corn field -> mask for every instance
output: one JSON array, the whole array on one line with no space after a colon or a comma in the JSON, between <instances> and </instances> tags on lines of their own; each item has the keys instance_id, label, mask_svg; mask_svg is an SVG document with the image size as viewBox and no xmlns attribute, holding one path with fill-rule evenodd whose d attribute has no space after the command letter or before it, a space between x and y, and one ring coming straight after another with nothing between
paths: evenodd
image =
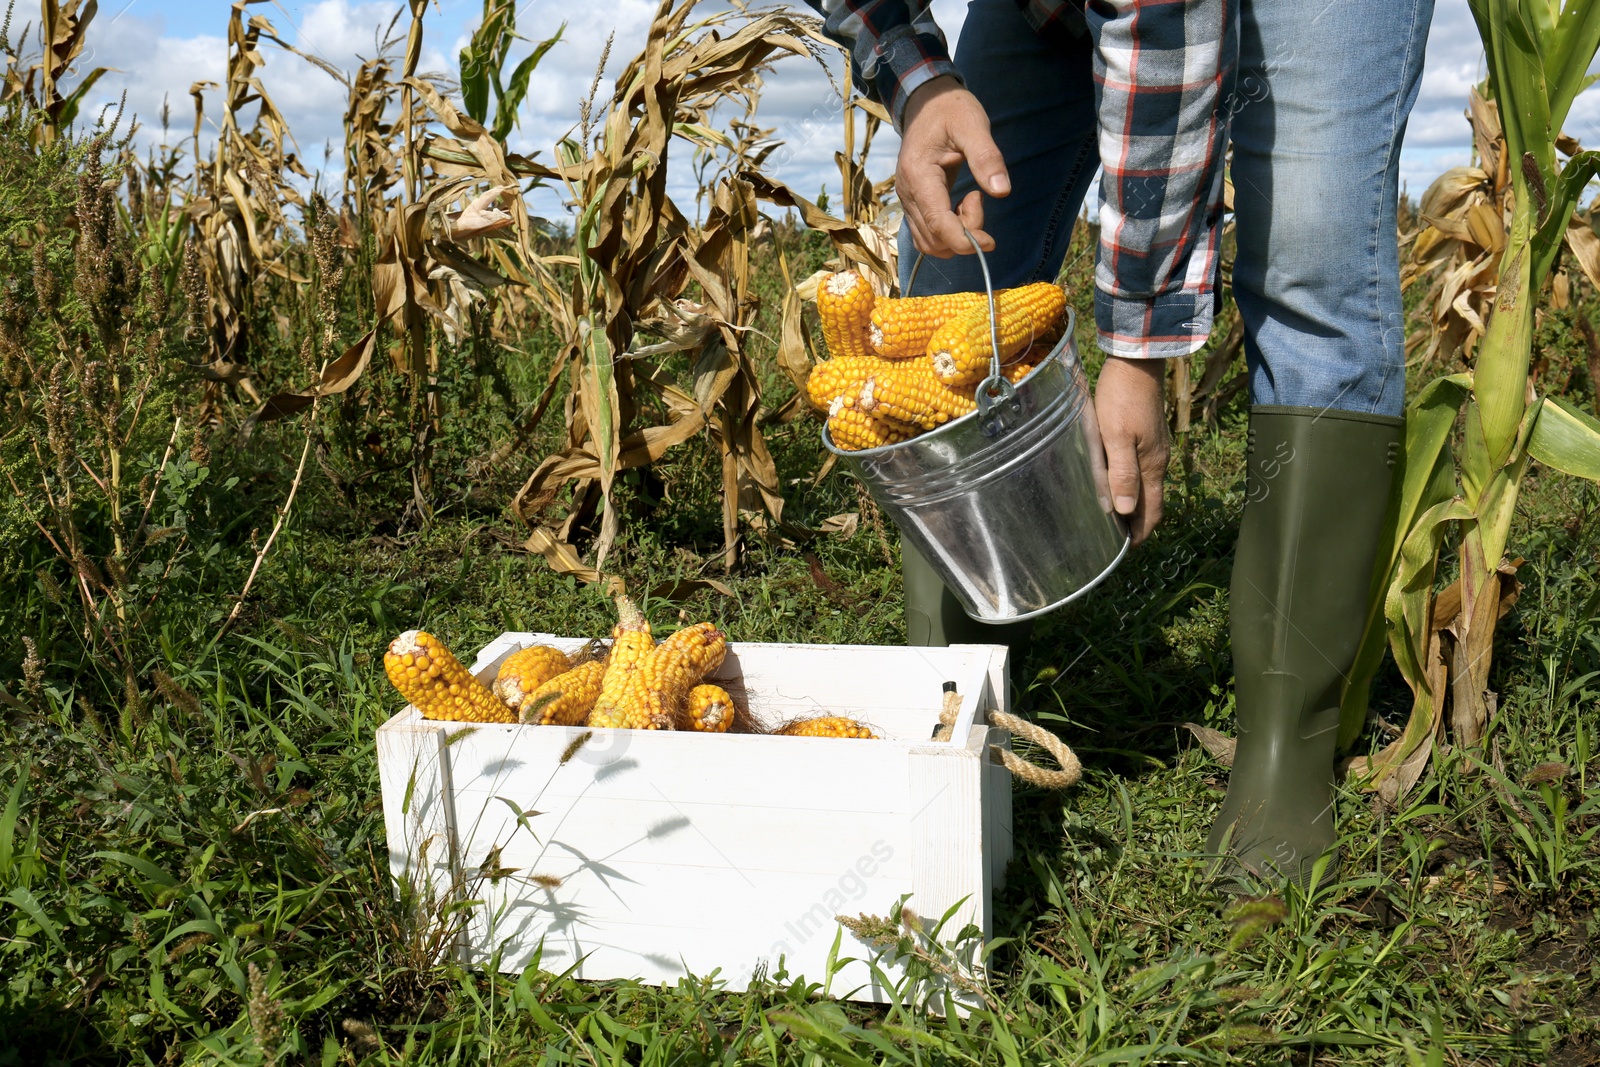
<instances>
[{"instance_id":1,"label":"corn field","mask_svg":"<svg viewBox=\"0 0 1600 1067\"><path fill-rule=\"evenodd\" d=\"M823 450L805 384L825 348L813 305L824 273L853 269L881 296L896 292L898 207L884 168L885 109L856 93L841 54L804 7L662 1L640 37L610 41L564 137L517 151L533 75L569 44L566 27L510 0L489 0L448 75L423 71L437 8L407 0L355 70L336 69L280 31L265 0L214 5L225 73L157 116L96 106L104 84L90 45L117 17L91 0L14 0L0 26L0 477L0 787L0 1063L301 1063L1323 1063L1600 1063L1590 929L1600 898L1600 804L1585 787L1598 729L1600 438L1600 201L1586 204L1600 159L1560 129L1600 41L1600 21L1582 0L1472 0L1490 45L1490 76L1463 104L1474 155L1401 211L1411 396L1406 456L1341 731L1353 758L1339 816L1351 860L1338 886L1216 906L1197 857L1227 766L1177 738L1187 724L1225 756L1232 712L1225 601L1248 398L1244 325L1230 301L1205 352L1169 364L1170 520L1092 599L1047 621L1011 671L1027 713L1087 741L1083 784L1064 798L1022 789L986 1008L969 1019L932 1020L915 1000L881 1011L842 1004L780 967L743 992L709 976L672 990L580 982L531 968L519 978L466 972L451 962L465 904L428 915L386 865L373 736L397 700L383 680L382 648L422 622L464 651L509 631L604 633L624 592L656 617L711 618L736 641L898 644L899 561L892 528ZM821 66L839 94L835 195L811 196L780 179L781 138L763 115L765 80L776 65ZM278 65L311 65L340 85L342 134L322 166L304 155L265 74ZM1091 320L1094 225L1079 224L1062 278L1081 325ZM851 928L914 947L904 901L863 901ZM1099 370L1091 326L1079 326L1090 377ZM551 223L527 205L559 200L566 214Z\"/></svg>"},{"instance_id":2,"label":"corn field","mask_svg":"<svg viewBox=\"0 0 1600 1067\"><path fill-rule=\"evenodd\" d=\"M678 450L708 449L722 469L723 567L736 564L742 534L780 536L784 500L762 427L801 413L795 400L773 406L763 394L761 299L752 287L752 248L773 249L773 220L762 202L799 210L885 283L894 271L888 230L874 229L887 190L861 177L877 109L869 108L867 143L841 163L854 188L844 219L834 219L759 169L777 145L754 121L763 72L773 61L821 62L834 52L814 20L788 10L697 12L693 2L660 5L643 48L608 79L604 57L573 130L541 162L506 148L532 73L561 30L508 70L516 5L493 0L462 58L459 84L418 77L426 3L412 0L408 27L397 17L380 52L349 75L293 47L245 0L227 12L227 82L195 83L193 136L141 157L133 146L131 114L102 116L89 134L71 133L98 69L62 87L83 49L96 4L44 3L42 25L5 39L5 116L42 164L61 151L87 159L108 246L127 291L102 296L99 338L53 338L66 363L52 367L36 357L20 306L5 368L11 414L43 410L47 426L66 427L72 395L94 407L108 375L118 404L80 472L87 475L120 524L131 499L117 471L126 447L166 414L126 410L125 392L171 392L171 444L195 451L242 446L275 421L303 435L295 482L259 552L266 556L309 466L348 490L378 473L411 483L400 526L427 525L438 506L437 440L471 415L447 383L473 365L509 396L496 368L535 336L555 347L544 385L505 438L484 443L469 472L522 472L522 487L504 504L526 525L526 546L560 571L597 582L627 518L613 493L617 480ZM310 174L260 73L268 59L316 64L349 90L337 195ZM76 543L73 507L61 498L37 525L49 533L86 609L100 617L107 597L117 621L100 620L110 649L126 620L117 587L135 549L118 537L107 553ZM780 361L789 381L802 382L810 365L798 299L785 296ZM538 187L557 190L574 213L570 231L531 219L522 196ZM686 209L666 194L669 165L698 169L701 203ZM108 323L131 300L150 304L137 337ZM529 443L557 417L567 427L558 450L533 455ZM142 344L154 359L124 366L130 344Z\"/></svg>"}]
</instances>

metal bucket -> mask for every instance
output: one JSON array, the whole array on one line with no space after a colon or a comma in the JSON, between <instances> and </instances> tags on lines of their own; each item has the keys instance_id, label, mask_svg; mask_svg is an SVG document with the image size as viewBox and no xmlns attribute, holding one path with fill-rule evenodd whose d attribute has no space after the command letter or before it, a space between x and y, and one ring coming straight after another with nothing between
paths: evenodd
<instances>
[{"instance_id":1,"label":"metal bucket","mask_svg":"<svg viewBox=\"0 0 1600 1067\"><path fill-rule=\"evenodd\" d=\"M1087 385L1073 337L1073 316L1069 307L1066 334L1047 359L1013 387L996 373L978 388L979 410L902 443L855 452L838 449L823 428L823 444L852 466L905 539L928 560L971 617L986 622L1018 621L1041 615L1082 596L1109 575L1128 550L1129 539L1121 520L1112 509L1102 446Z\"/></svg>"}]
</instances>

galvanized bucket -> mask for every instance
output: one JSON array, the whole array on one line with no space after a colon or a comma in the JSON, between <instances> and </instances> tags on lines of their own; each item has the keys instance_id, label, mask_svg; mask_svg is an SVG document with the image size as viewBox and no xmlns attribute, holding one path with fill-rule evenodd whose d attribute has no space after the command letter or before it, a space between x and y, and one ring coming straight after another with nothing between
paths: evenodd
<instances>
[{"instance_id":1,"label":"galvanized bucket","mask_svg":"<svg viewBox=\"0 0 1600 1067\"><path fill-rule=\"evenodd\" d=\"M854 469L905 539L928 560L971 617L986 622L1017 621L1044 614L1083 595L1107 577L1127 552L1129 540L1121 519L1112 510L1102 447L1087 384L1073 337L1073 318L1069 307L1066 334L1047 359L1013 387L999 372L998 359L977 392L978 410L903 443L859 451L838 450L823 429L823 443Z\"/></svg>"}]
</instances>

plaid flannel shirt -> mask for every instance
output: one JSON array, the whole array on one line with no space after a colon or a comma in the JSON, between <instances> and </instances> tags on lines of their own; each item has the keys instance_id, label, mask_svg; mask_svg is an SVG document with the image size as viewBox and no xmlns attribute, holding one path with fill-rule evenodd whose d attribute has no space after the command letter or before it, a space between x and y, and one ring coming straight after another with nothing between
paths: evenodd
<instances>
[{"instance_id":1,"label":"plaid flannel shirt","mask_svg":"<svg viewBox=\"0 0 1600 1067\"><path fill-rule=\"evenodd\" d=\"M1217 306L1229 94L1237 61L1237 0L1088 0L1017 0L1031 24L1043 35L1090 32L1094 35L1100 157L1100 239L1096 278L1096 321L1102 350L1124 357L1173 357L1191 354L1206 343ZM940 74L960 77L927 0L806 0L825 17L827 32L849 50L858 84L888 108L899 130L907 99L915 89Z\"/></svg>"}]
</instances>

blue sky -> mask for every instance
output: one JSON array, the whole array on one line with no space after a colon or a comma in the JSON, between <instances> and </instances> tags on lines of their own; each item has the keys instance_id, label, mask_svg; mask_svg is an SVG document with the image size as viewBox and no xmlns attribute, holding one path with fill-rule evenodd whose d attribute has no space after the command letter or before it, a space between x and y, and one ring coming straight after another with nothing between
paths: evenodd
<instances>
[{"instance_id":1,"label":"blue sky","mask_svg":"<svg viewBox=\"0 0 1600 1067\"><path fill-rule=\"evenodd\" d=\"M160 140L157 118L163 98L170 101L175 140L193 122L188 87L195 80L221 80L230 0L102 0L84 67L101 64L119 69L98 83L96 96L113 101L124 90L152 140ZM567 35L539 69L513 146L548 156L550 146L571 127L608 33L617 35L609 72L613 76L639 48L655 5L653 0L619 0L577 5L548 0L528 0L519 7L518 28L526 37L543 38L567 20ZM1402 179L1415 197L1442 169L1468 160L1467 126L1462 116L1468 86L1482 77L1481 52L1465 0L1437 0L1424 86L1409 129L1402 161ZM791 145L778 176L810 195L823 184L838 185L832 155L840 146L839 124L825 107L821 121L811 117L831 94L827 77L812 63L788 58L767 77L760 118ZM375 51L374 34L404 4L399 0L269 0L248 10L271 21L284 39L348 71ZM346 90L329 76L293 56L269 48L263 79L295 133L309 167L321 162L324 144L338 142ZM432 0L427 18L422 70L454 74L456 54L482 11L482 0ZM1600 93L1590 91L1576 109L1568 130L1600 142ZM938 19L954 42L966 10L964 0L933 0ZM895 143L891 133L875 154L880 178L892 170ZM407 22L404 16L396 29L403 35ZM547 214L558 205L539 205Z\"/></svg>"}]
</instances>

